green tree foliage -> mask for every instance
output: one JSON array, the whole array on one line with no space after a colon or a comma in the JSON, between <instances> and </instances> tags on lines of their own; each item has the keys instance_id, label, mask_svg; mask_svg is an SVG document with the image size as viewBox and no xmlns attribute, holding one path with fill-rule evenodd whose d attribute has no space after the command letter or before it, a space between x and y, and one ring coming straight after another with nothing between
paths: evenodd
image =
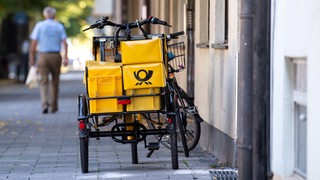
<instances>
[{"instance_id":1,"label":"green tree foliage","mask_svg":"<svg viewBox=\"0 0 320 180\"><path fill-rule=\"evenodd\" d=\"M33 27L36 22L43 19L42 12L43 8L49 5L57 9L57 17L56 19L65 25L66 30L69 37L82 36L81 30L87 25L86 20L87 17L90 16L93 4L93 0L0 0L0 19L2 20L8 13L25 12L29 16L30 22L30 26Z\"/></svg>"}]
</instances>

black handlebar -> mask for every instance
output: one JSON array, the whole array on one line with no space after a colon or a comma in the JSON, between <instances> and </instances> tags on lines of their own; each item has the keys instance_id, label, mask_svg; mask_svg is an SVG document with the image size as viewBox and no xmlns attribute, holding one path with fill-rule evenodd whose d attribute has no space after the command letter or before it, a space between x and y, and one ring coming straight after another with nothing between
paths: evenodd
<instances>
[{"instance_id":1,"label":"black handlebar","mask_svg":"<svg viewBox=\"0 0 320 180\"><path fill-rule=\"evenodd\" d=\"M150 23L154 24L158 24L170 27L173 27L166 22L167 21L163 21L155 17L151 16L148 17L148 18L150 22Z\"/></svg>"},{"instance_id":2,"label":"black handlebar","mask_svg":"<svg viewBox=\"0 0 320 180\"><path fill-rule=\"evenodd\" d=\"M119 34L121 30L125 30L125 32L124 36L126 40L131 40L131 29L135 28L139 28L142 32L145 38L145 39L149 39L148 34L143 28L142 26L146 24L157 24L170 27L173 27L166 22L167 21L163 21L155 17L151 16L150 15L147 19L130 23L120 24L115 23L110 21L108 21L109 17L104 17L100 20L96 21L97 22L91 25L87 28L82 31L88 31L86 30L97 28L101 29L105 26L110 26L117 27L114 33L114 46L116 47L114 51L115 56L114 57L114 61L117 62L121 62L121 56L118 52L119 36ZM166 35L167 39L167 40L174 39L178 37L179 36L184 34L183 30L182 32L178 32Z\"/></svg>"},{"instance_id":3,"label":"black handlebar","mask_svg":"<svg viewBox=\"0 0 320 180\"><path fill-rule=\"evenodd\" d=\"M180 31L180 32L171 33L170 36L171 39L175 39L179 37L177 36L183 35L186 33L184 31Z\"/></svg>"},{"instance_id":4,"label":"black handlebar","mask_svg":"<svg viewBox=\"0 0 320 180\"><path fill-rule=\"evenodd\" d=\"M125 30L136 28L138 28L146 24L157 24L166 26L171 27L173 26L169 25L166 21L163 21L155 17L151 16L150 15L147 19L140 21L130 23L120 24L115 23L107 20L110 18L106 17L102 17L102 19L97 21L93 24L91 25L87 28L82 31L87 31L87 30L96 28L101 29L105 26L110 26L117 27L121 29L127 29Z\"/></svg>"},{"instance_id":5,"label":"black handlebar","mask_svg":"<svg viewBox=\"0 0 320 180\"><path fill-rule=\"evenodd\" d=\"M108 20L110 18L106 17L104 17L100 20L97 20L96 23L95 23L91 25L89 25L91 26L87 28L82 31L88 31L86 30L97 28L101 29L106 25L104 25Z\"/></svg>"}]
</instances>

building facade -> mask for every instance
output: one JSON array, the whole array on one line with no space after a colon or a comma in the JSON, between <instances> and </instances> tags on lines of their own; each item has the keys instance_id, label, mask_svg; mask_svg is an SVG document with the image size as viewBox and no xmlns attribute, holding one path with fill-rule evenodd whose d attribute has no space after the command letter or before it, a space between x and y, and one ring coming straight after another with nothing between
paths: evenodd
<instances>
[{"instance_id":1,"label":"building facade","mask_svg":"<svg viewBox=\"0 0 320 180\"><path fill-rule=\"evenodd\" d=\"M235 168L239 168L239 147L239 135L244 129L239 126L241 105L246 103L239 93L242 86L239 75L243 73L241 57L243 47L248 48L246 43L243 39L243 20L253 19L253 32L259 35L254 37L252 47L253 51L252 56L253 63L259 64L260 48L259 34L255 29L263 29L257 22L259 17L261 17L259 4L254 4L252 11L252 16L246 16L242 10L245 1L211 0L121 0L114 3L116 7L115 17L124 21L130 21L152 15L173 24L173 28L158 26L151 27L151 32L157 33L182 31L186 32L185 40L189 48L187 70L177 75L184 88L195 97L195 102L204 121L202 125L202 132L199 147L213 154L222 164ZM254 140L263 141L266 159L265 166L268 176L274 179L316 179L320 177L320 173L317 169L317 163L320 159L320 143L317 139L317 130L320 126L320 103L320 70L320 53L317 49L320 38L320 11L320 2L313 0L302 2L295 0L267 1L270 5L268 12L270 16L266 18L270 24L266 28L268 42L263 47L270 48L267 69L267 84L265 100L260 102L261 104L267 102L264 115L267 119L263 138ZM248 144L248 150L254 153L256 141ZM254 125L248 124L248 130L253 138L260 135L249 129ZM256 67L252 66L253 70L257 71ZM258 177L253 175L253 180ZM248 100L248 104L253 102ZM255 72L251 75L256 76Z\"/></svg>"}]
</instances>

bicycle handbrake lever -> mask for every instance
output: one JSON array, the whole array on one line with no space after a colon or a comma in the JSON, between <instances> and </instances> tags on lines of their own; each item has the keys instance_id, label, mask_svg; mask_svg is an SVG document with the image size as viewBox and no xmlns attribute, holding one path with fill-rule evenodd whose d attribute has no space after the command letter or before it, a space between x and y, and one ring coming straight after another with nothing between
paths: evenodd
<instances>
[{"instance_id":1,"label":"bicycle handbrake lever","mask_svg":"<svg viewBox=\"0 0 320 180\"><path fill-rule=\"evenodd\" d=\"M150 22L150 23L155 24L166 25L164 26L173 27L166 22L167 21L163 21L155 17L151 16L148 17L150 18L148 18Z\"/></svg>"},{"instance_id":2,"label":"bicycle handbrake lever","mask_svg":"<svg viewBox=\"0 0 320 180\"><path fill-rule=\"evenodd\" d=\"M109 18L107 17L102 17L102 18L101 20L97 20L96 23L95 23L91 25L87 28L83 30L83 32L88 30L91 29L97 28L102 29L107 23Z\"/></svg>"}]
</instances>

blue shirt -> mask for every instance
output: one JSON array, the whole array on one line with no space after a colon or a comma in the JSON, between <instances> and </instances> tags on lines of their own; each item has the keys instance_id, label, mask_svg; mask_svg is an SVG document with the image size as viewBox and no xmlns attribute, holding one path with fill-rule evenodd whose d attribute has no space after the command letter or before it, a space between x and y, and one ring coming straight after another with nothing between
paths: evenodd
<instances>
[{"instance_id":1,"label":"blue shirt","mask_svg":"<svg viewBox=\"0 0 320 180\"><path fill-rule=\"evenodd\" d=\"M46 19L46 20L38 22L35 26L30 36L31 40L36 40L38 45L38 51L41 52L60 52L61 48L61 41L67 38L65 30L63 25L60 23L52 19Z\"/></svg>"}]
</instances>

